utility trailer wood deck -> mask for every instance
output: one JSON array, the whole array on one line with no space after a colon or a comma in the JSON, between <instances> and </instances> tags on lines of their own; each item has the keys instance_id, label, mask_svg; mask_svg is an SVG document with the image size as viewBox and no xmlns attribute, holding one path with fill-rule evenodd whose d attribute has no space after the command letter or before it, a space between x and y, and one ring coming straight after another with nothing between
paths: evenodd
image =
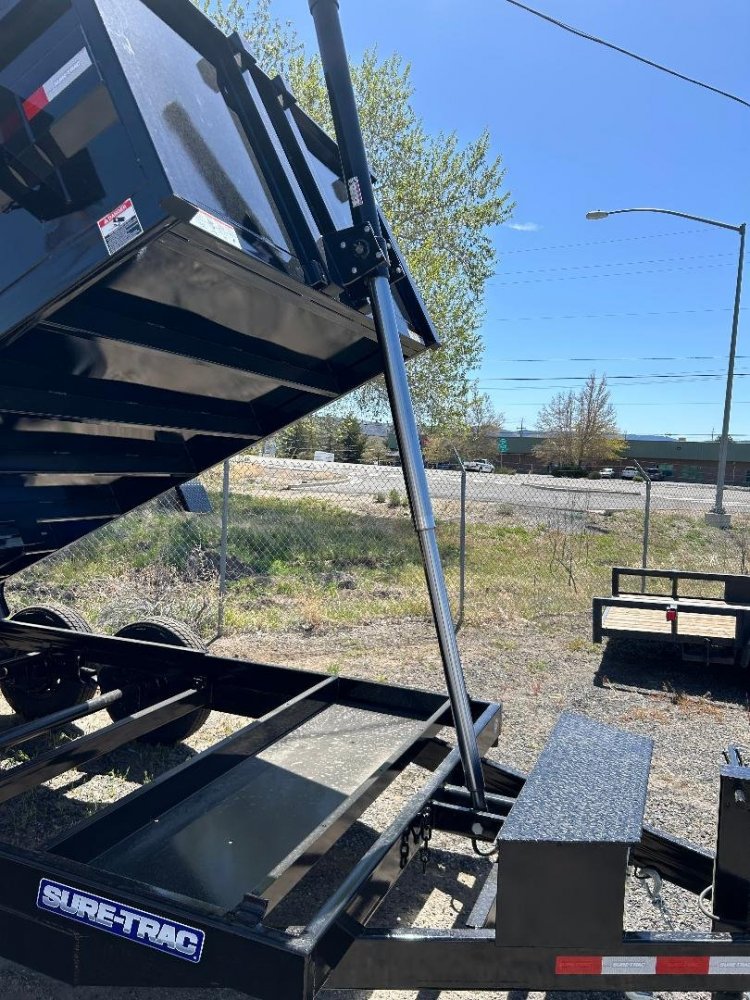
<instances>
[{"instance_id":1,"label":"utility trailer wood deck","mask_svg":"<svg viewBox=\"0 0 750 1000\"><path fill-rule=\"evenodd\" d=\"M0 736L3 753L105 709L112 722L0 770L0 806L135 740L174 744L188 738L214 709L246 717L245 727L39 847L0 845L0 955L72 983L111 986L235 988L261 1000L312 1000L321 989L707 990L740 993L750 987L750 769L734 747L721 770L716 857L643 825L651 741L568 713L559 720L529 779L486 758L499 737L500 705L468 697L435 538L435 527L403 361L436 344L435 333L373 194L335 0L310 0L339 144L303 115L281 80L267 79L237 37L226 38L187 0L0 0L0 583L25 567L381 373L387 384L443 665L446 692L439 694L212 656L187 626L161 619L133 622L114 635L96 635L74 610L38 605L12 613L0 600L0 687L23 720ZM470 851L497 858L462 930L385 925L380 906L413 858L428 866L434 830L456 833ZM692 934L623 931L624 878L633 866L712 901L713 931ZM346 832L411 764L424 768L422 781L373 842L325 872L323 899L305 916L295 906L295 888L337 858Z\"/></svg>"},{"instance_id":2,"label":"utility trailer wood deck","mask_svg":"<svg viewBox=\"0 0 750 1000\"><path fill-rule=\"evenodd\" d=\"M677 644L686 660L702 662L735 662L747 668L750 658L750 577L741 575L614 567L612 573L612 596L593 599L593 642L600 643L604 637L623 637ZM722 593L717 597L693 596L696 591L705 593L707 589Z\"/></svg>"}]
</instances>

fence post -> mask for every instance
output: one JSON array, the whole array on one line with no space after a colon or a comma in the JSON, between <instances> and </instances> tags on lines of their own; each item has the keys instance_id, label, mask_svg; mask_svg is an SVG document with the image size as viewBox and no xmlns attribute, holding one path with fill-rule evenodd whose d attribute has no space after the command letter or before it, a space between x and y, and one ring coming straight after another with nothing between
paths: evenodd
<instances>
[{"instance_id":1,"label":"fence post","mask_svg":"<svg viewBox=\"0 0 750 1000\"><path fill-rule=\"evenodd\" d=\"M459 595L458 612L454 626L457 633L463 624L465 600L466 540L466 498L467 474L462 460L455 446L453 450L461 470L460 499L460 530Z\"/></svg>"},{"instance_id":2,"label":"fence post","mask_svg":"<svg viewBox=\"0 0 750 1000\"><path fill-rule=\"evenodd\" d=\"M652 480L637 460L633 459L634 463L643 477L646 485L644 515L643 534L642 557L642 569L646 569L648 565L649 542L650 520L651 492ZM641 576L641 592L645 593L645 576Z\"/></svg>"},{"instance_id":3,"label":"fence post","mask_svg":"<svg viewBox=\"0 0 750 1000\"><path fill-rule=\"evenodd\" d=\"M228 459L223 462L223 484L220 551L219 578L219 598L217 620L217 636L223 635L224 627L226 591L227 548L230 475L230 463Z\"/></svg>"}]
</instances>

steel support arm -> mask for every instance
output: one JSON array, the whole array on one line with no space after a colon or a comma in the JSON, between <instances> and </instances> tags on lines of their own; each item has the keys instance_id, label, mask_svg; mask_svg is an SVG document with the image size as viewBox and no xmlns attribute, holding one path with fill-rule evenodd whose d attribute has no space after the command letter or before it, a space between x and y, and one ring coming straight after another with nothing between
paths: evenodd
<instances>
[{"instance_id":1,"label":"steel support arm","mask_svg":"<svg viewBox=\"0 0 750 1000\"><path fill-rule=\"evenodd\" d=\"M338 0L309 0L315 27L355 229L360 228L363 238L355 242L363 254L362 262L351 266L351 272L366 271L366 284L374 315L376 330L383 355L385 377L414 524L419 539L426 579L454 718L466 785L470 792L474 808L483 809L485 804L481 762L473 726L469 700L435 533L435 524L416 422L409 391L389 277L388 261L366 155L339 16Z\"/></svg>"}]
</instances>

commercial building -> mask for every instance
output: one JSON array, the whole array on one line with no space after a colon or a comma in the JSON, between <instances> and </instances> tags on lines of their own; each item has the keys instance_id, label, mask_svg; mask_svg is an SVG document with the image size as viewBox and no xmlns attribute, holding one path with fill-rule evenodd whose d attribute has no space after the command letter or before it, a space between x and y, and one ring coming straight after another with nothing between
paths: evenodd
<instances>
[{"instance_id":1,"label":"commercial building","mask_svg":"<svg viewBox=\"0 0 750 1000\"><path fill-rule=\"evenodd\" d=\"M627 449L619 461L609 463L617 473L637 459L643 467L659 468L662 477L680 481L715 482L718 464L719 440L697 441L661 436L640 435L627 437ZM503 432L498 438L498 453L493 457L497 464L500 460L500 441L504 440L506 449L502 455L503 466L525 472L548 472L548 466L533 450L545 439L531 432ZM738 485L750 485L750 441L729 441L725 482Z\"/></svg>"}]
</instances>

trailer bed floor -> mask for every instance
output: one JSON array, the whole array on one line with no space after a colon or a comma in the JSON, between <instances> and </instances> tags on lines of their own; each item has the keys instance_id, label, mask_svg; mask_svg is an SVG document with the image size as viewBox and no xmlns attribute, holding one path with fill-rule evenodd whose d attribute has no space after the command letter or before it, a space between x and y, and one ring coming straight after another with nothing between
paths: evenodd
<instances>
[{"instance_id":1,"label":"trailer bed floor","mask_svg":"<svg viewBox=\"0 0 750 1000\"><path fill-rule=\"evenodd\" d=\"M264 750L248 758L91 861L105 869L225 907L235 907L247 892L262 893L273 872L300 843L327 819L340 804L383 765L402 744L417 737L425 725L421 721L343 704L333 704Z\"/></svg>"}]
</instances>

